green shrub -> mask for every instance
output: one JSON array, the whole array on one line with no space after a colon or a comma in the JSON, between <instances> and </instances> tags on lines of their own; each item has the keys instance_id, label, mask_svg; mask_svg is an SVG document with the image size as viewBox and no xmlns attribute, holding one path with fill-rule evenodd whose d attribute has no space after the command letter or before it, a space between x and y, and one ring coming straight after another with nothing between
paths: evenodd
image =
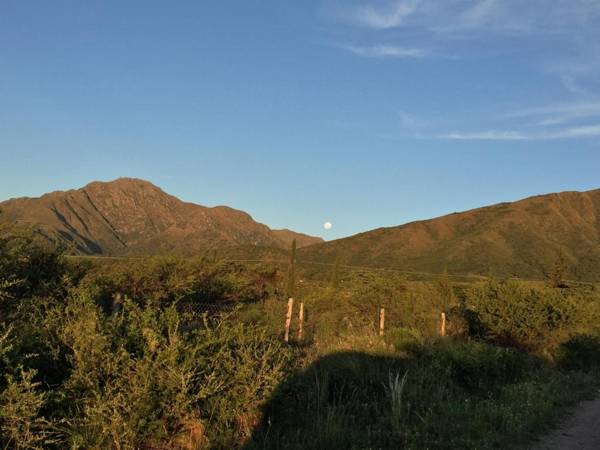
<instances>
[{"instance_id":1,"label":"green shrub","mask_svg":"<svg viewBox=\"0 0 600 450\"><path fill-rule=\"evenodd\" d=\"M52 443L50 428L48 422L40 415L40 411L44 404L46 395L39 390L40 383L33 381L36 374L35 371L26 371L21 369L16 377L7 375L7 385L0 395L0 442L5 448L26 449L41 449Z\"/></svg>"},{"instance_id":2,"label":"green shrub","mask_svg":"<svg viewBox=\"0 0 600 450\"><path fill-rule=\"evenodd\" d=\"M525 375L541 368L541 363L534 358L520 351L509 348L504 348L479 342L466 342L447 340L441 340L431 345L412 347L412 354L423 364L438 368L444 371L454 384L464 389L474 391L487 391L492 390L507 383L515 383Z\"/></svg>"},{"instance_id":3,"label":"green shrub","mask_svg":"<svg viewBox=\"0 0 600 450\"><path fill-rule=\"evenodd\" d=\"M528 350L543 352L554 351L565 337L584 320L575 298L562 290L526 287L514 281L497 282L491 281L471 289L467 294L467 306L472 312L471 323L476 319L489 338L502 345L506 345Z\"/></svg>"},{"instance_id":4,"label":"green shrub","mask_svg":"<svg viewBox=\"0 0 600 450\"><path fill-rule=\"evenodd\" d=\"M248 438L259 418L259 406L291 367L291 349L285 347L260 327L205 319L202 325L189 330L188 317L179 313L174 305L165 308L152 302L143 306L126 299L121 312L105 315L83 291L72 296L66 305L53 305L40 324L44 339L51 341L48 345L64 362L62 383L55 387L45 406L48 420L58 429L61 445L72 448L128 448L209 445L213 448L231 448ZM32 365L42 355L32 355Z\"/></svg>"},{"instance_id":5,"label":"green shrub","mask_svg":"<svg viewBox=\"0 0 600 450\"><path fill-rule=\"evenodd\" d=\"M262 266L253 270L234 263L208 261L204 259L185 259L177 257L153 257L136 260L119 261L111 264L100 264L90 270L81 280L80 287L85 290L92 299L106 311L111 310L115 294L128 297L141 304L151 301L158 302L166 306L177 302L181 304L209 303L230 302L255 302L263 299L269 285L277 282L277 273Z\"/></svg>"},{"instance_id":6,"label":"green shrub","mask_svg":"<svg viewBox=\"0 0 600 450\"><path fill-rule=\"evenodd\" d=\"M0 228L0 300L4 300L0 306L4 306L4 313L9 312L15 306L13 302L7 304L6 300L10 298L14 300L40 296L54 295L65 291L65 277L67 273L63 255L63 249L55 246L30 231L22 230L9 230L5 228Z\"/></svg>"},{"instance_id":7,"label":"green shrub","mask_svg":"<svg viewBox=\"0 0 600 450\"><path fill-rule=\"evenodd\" d=\"M600 336L584 334L577 334L561 345L558 354L558 361L561 366L568 369L575 369L584 370L597 369L600 365Z\"/></svg>"}]
</instances>

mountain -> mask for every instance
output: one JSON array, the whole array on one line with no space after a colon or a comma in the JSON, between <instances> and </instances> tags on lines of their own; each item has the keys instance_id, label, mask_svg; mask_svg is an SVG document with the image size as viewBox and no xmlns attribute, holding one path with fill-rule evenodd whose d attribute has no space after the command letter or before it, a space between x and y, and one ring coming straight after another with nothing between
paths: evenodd
<instances>
[{"instance_id":1,"label":"mountain","mask_svg":"<svg viewBox=\"0 0 600 450\"><path fill-rule=\"evenodd\" d=\"M447 269L449 273L542 278L550 271L561 254L566 261L567 271L570 278L596 281L600 280L600 189L586 192L566 192L532 197L512 203L503 203L428 220L414 222L395 227L378 229L342 239L314 245L298 251L299 258L323 262L333 262L339 253L342 262L346 264L383 267L392 267L405 270L440 273Z\"/></svg>"},{"instance_id":2,"label":"mountain","mask_svg":"<svg viewBox=\"0 0 600 450\"><path fill-rule=\"evenodd\" d=\"M330 242L288 230L272 230L265 225L255 222L247 213L223 206L210 208L179 200L145 180L122 178L111 182L93 182L80 189L50 193L38 198L17 198L0 203L0 222L32 226L50 239L57 239L70 245L75 253L95 255L125 255L170 252L193 254L215 249L224 254L238 258L286 258L292 239L298 240L298 259L333 263L339 254L344 264L396 268L401 270L440 273L446 269L449 273L542 278L549 272L560 255L566 260L569 278L600 282L600 189L586 192L566 192L537 196L511 203L504 203L394 227L378 229Z\"/></svg>"},{"instance_id":3,"label":"mountain","mask_svg":"<svg viewBox=\"0 0 600 450\"><path fill-rule=\"evenodd\" d=\"M247 213L224 206L206 207L182 201L168 194L149 182L131 178L121 178L111 182L93 182L80 189L54 192L35 198L17 198L0 203L0 221L32 226L48 238L58 239L70 245L76 253L98 255L144 254L166 252L190 253L202 252L208 249L242 247L289 248L292 240L296 238L299 247L321 242L322 239L286 230L272 230L265 225L256 222Z\"/></svg>"},{"instance_id":4,"label":"mountain","mask_svg":"<svg viewBox=\"0 0 600 450\"><path fill-rule=\"evenodd\" d=\"M295 239L297 244L297 248L306 247L318 243L323 242L323 239L292 231L288 229L282 229L278 230L276 229L272 231L275 236L286 250L290 248L293 240Z\"/></svg>"}]
</instances>

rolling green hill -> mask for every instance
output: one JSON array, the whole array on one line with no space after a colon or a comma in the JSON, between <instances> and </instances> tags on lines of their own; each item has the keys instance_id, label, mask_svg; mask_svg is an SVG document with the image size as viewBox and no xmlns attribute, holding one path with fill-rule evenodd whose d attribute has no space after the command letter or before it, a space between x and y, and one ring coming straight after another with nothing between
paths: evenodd
<instances>
[{"instance_id":1,"label":"rolling green hill","mask_svg":"<svg viewBox=\"0 0 600 450\"><path fill-rule=\"evenodd\" d=\"M600 280L600 189L586 192L566 192L537 196L512 203L503 203L428 220L414 222L395 227L378 229L342 239L314 245L300 250L299 258L323 262L334 262L338 253L343 263L357 265L387 267L409 270L439 273L447 269L449 273L540 278L550 271L560 253L565 259L569 278L584 280Z\"/></svg>"}]
</instances>

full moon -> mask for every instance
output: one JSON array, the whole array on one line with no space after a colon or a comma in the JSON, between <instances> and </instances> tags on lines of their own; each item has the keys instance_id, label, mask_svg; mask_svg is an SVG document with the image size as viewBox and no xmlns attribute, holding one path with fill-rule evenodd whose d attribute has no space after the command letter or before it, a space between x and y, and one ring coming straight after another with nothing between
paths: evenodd
<instances>
[{"instance_id":1,"label":"full moon","mask_svg":"<svg viewBox=\"0 0 600 450\"><path fill-rule=\"evenodd\" d=\"M325 222L323 226L325 230L330 230L332 227L332 223L330 222Z\"/></svg>"}]
</instances>

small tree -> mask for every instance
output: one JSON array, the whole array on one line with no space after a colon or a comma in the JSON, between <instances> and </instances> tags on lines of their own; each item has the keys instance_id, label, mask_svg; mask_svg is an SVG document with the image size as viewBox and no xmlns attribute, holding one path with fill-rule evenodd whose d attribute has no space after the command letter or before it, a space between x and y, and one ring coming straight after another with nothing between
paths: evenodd
<instances>
[{"instance_id":1,"label":"small tree","mask_svg":"<svg viewBox=\"0 0 600 450\"><path fill-rule=\"evenodd\" d=\"M549 276L549 281L551 286L555 288L561 288L566 286L565 279L566 281L567 264L562 251L559 251L557 258L555 262L552 270Z\"/></svg>"},{"instance_id":2,"label":"small tree","mask_svg":"<svg viewBox=\"0 0 600 450\"><path fill-rule=\"evenodd\" d=\"M296 252L297 244L295 239L293 239L291 247L290 260L288 273L287 288L286 290L287 298L293 298L295 293L295 280Z\"/></svg>"},{"instance_id":3,"label":"small tree","mask_svg":"<svg viewBox=\"0 0 600 450\"><path fill-rule=\"evenodd\" d=\"M335 292L339 289L340 281L340 257L339 253L336 257L336 258L332 274L330 286L332 291Z\"/></svg>"},{"instance_id":4,"label":"small tree","mask_svg":"<svg viewBox=\"0 0 600 450\"><path fill-rule=\"evenodd\" d=\"M440 302L439 306L443 312L448 312L449 308L456 302L455 297L451 282L446 267L441 277L437 280L435 284L436 290L439 296Z\"/></svg>"}]
</instances>

